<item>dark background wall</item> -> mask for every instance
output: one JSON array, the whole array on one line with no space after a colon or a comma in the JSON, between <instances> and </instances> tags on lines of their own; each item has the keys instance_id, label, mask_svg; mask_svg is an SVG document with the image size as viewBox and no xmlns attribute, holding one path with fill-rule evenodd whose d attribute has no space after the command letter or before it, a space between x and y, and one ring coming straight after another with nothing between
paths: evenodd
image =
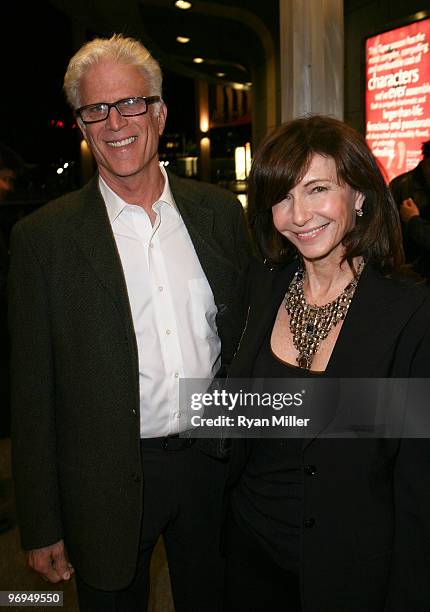
<instances>
[{"instance_id":1,"label":"dark background wall","mask_svg":"<svg viewBox=\"0 0 430 612\"><path fill-rule=\"evenodd\" d=\"M0 81L1 85L0 106L0 139L19 152L27 162L51 162L77 154L81 137L78 130L70 130L75 119L65 100L62 89L63 77L70 57L76 51L73 33L75 23L48 0L39 0L33 3L10 3L1 9L0 26ZM164 69L165 78L164 96L169 106L168 130L175 132L183 129L187 137L193 137L195 129L194 85L192 80Z\"/></svg>"},{"instance_id":2,"label":"dark background wall","mask_svg":"<svg viewBox=\"0 0 430 612\"><path fill-rule=\"evenodd\" d=\"M47 1L41 0L40 2L28 3L11 2L2 4L0 20L1 84L0 109L0 139L20 153L27 162L38 161L42 162L57 158L64 147L64 135L66 131L72 140L74 135L68 129L50 129L51 120L61 120L69 126L74 120L66 105L62 91L62 78L72 47L72 34L70 21Z\"/></svg>"},{"instance_id":3,"label":"dark background wall","mask_svg":"<svg viewBox=\"0 0 430 612\"><path fill-rule=\"evenodd\" d=\"M70 20L47 0L31 3L8 3L3 7L0 21L1 85L0 108L0 139L19 151L27 162L52 163L60 158L73 155L79 143L79 135L69 127L73 121L73 116L65 103L62 91L62 78L68 59L74 50L72 26ZM364 133L364 45L365 37L392 26L401 25L404 20L417 12L430 9L430 0L345 0L345 120ZM173 73L166 75L166 94L170 109L168 128L169 132L176 132L186 124L187 135L192 136L194 128L194 92L192 82ZM267 2L272 17L270 28L276 44L279 37L275 3ZM58 119L65 122L65 128L51 127L51 122ZM258 79L260 66L254 66L255 75Z\"/></svg>"}]
</instances>

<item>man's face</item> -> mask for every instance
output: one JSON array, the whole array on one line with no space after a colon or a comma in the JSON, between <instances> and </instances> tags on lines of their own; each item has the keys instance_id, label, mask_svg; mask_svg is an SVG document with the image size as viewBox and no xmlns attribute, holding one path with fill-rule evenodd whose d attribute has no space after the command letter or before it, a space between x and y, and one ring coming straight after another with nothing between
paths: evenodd
<instances>
[{"instance_id":1,"label":"man's face","mask_svg":"<svg viewBox=\"0 0 430 612\"><path fill-rule=\"evenodd\" d=\"M14 189L15 182L16 178L16 175L14 171L10 169L6 168L2 168L0 171L0 201L6 200L8 196Z\"/></svg>"},{"instance_id":2,"label":"man's face","mask_svg":"<svg viewBox=\"0 0 430 612\"><path fill-rule=\"evenodd\" d=\"M158 113L158 104L148 106L148 112L143 115L122 117L115 108L111 108L108 118L103 121L82 126L81 129L93 153L101 175L111 187L119 181L129 181L140 175L150 175L151 171L158 170L158 144L165 125L166 109L163 103ZM112 103L124 98L152 95L145 79L135 66L127 65L110 60L92 66L81 80L81 106L102 102Z\"/></svg>"}]
</instances>

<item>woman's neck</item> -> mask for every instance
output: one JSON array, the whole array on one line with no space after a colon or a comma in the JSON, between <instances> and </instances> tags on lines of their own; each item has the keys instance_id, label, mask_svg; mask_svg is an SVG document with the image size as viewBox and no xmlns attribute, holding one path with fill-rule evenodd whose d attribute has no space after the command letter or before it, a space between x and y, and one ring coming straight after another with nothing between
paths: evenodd
<instances>
[{"instance_id":1,"label":"woman's neck","mask_svg":"<svg viewBox=\"0 0 430 612\"><path fill-rule=\"evenodd\" d=\"M358 268L362 260L361 256L353 259L353 263L354 271L347 261L341 262L336 262L324 260L318 261L304 261L305 272L304 287L304 292L307 303L320 306L329 303L338 297L346 287L354 278L354 273Z\"/></svg>"}]
</instances>

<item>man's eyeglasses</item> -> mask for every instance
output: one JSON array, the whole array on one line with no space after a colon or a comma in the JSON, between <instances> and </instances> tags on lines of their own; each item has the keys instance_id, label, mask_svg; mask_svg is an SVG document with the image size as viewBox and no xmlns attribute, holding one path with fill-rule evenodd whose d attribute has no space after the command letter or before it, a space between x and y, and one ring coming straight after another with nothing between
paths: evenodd
<instances>
[{"instance_id":1,"label":"man's eyeglasses","mask_svg":"<svg viewBox=\"0 0 430 612\"><path fill-rule=\"evenodd\" d=\"M89 124L103 121L108 118L111 108L115 107L119 114L124 117L141 115L147 113L149 105L161 101L160 96L152 96L148 97L132 97L119 100L113 103L103 102L83 106L75 110L75 112L85 124Z\"/></svg>"}]
</instances>

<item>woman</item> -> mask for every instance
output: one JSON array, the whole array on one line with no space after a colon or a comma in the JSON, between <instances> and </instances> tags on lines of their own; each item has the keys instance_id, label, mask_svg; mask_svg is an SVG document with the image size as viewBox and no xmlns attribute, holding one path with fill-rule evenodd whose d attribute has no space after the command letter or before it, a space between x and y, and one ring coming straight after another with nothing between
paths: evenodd
<instances>
[{"instance_id":1,"label":"woman","mask_svg":"<svg viewBox=\"0 0 430 612\"><path fill-rule=\"evenodd\" d=\"M256 267L250 282L251 299L247 325L229 374L230 378L275 378L323 377L346 378L428 377L430 366L430 298L425 289L395 279L403 260L398 213L376 162L362 137L354 130L336 119L317 116L298 119L281 126L265 140L254 157L250 179L250 222L258 247L267 262ZM430 609L430 475L430 443L425 439L328 439L322 434L302 440L234 440L230 470L230 511L224 536L227 559L227 612L256 612L271 610L315 612L416 612Z\"/></svg>"}]
</instances>

